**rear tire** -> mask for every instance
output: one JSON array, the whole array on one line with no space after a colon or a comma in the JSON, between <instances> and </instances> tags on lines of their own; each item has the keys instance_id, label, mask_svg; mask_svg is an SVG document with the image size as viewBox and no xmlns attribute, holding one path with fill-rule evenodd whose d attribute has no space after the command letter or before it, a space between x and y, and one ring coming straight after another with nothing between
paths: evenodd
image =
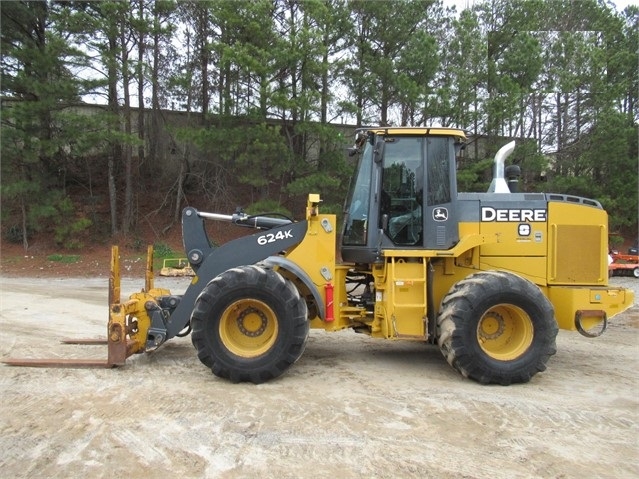
<instances>
[{"instance_id":1,"label":"rear tire","mask_svg":"<svg viewBox=\"0 0 639 479\"><path fill-rule=\"evenodd\" d=\"M192 342L197 350L199 359L217 376L236 382L248 381L259 384L279 376L298 360L304 350L309 332L306 304L293 284L274 271L256 266L242 266L225 271L215 278L205 287L196 300L191 319L193 329Z\"/></svg>"},{"instance_id":2,"label":"rear tire","mask_svg":"<svg viewBox=\"0 0 639 479\"><path fill-rule=\"evenodd\" d=\"M496 271L487 271L473 274L455 284L443 299L438 318L438 342L440 349L450 365L464 376L485 384L494 383L505 385L528 382L537 372L545 371L547 361L556 351L556 338L558 329L552 305L536 285L514 274Z\"/></svg>"},{"instance_id":3,"label":"rear tire","mask_svg":"<svg viewBox=\"0 0 639 479\"><path fill-rule=\"evenodd\" d=\"M634 268L633 271L633 275L635 278L639 278L639 268Z\"/></svg>"}]
</instances>

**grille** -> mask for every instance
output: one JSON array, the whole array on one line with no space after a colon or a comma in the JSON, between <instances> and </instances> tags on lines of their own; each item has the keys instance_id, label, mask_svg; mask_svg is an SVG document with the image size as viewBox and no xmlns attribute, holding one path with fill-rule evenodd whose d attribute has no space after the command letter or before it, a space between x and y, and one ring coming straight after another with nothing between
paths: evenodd
<instances>
[{"instance_id":1,"label":"grille","mask_svg":"<svg viewBox=\"0 0 639 479\"><path fill-rule=\"evenodd\" d=\"M600 260L602 248L602 234L600 225L556 225L555 250L555 256L551 260L554 265L551 281L559 283L596 283L601 280L601 269Z\"/></svg>"}]
</instances>

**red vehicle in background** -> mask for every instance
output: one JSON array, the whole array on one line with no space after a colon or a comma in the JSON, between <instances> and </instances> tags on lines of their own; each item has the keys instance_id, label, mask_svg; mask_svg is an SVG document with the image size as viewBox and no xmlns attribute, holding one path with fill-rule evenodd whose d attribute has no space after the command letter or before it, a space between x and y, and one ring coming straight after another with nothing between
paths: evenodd
<instances>
[{"instance_id":1,"label":"red vehicle in background","mask_svg":"<svg viewBox=\"0 0 639 479\"><path fill-rule=\"evenodd\" d=\"M611 251L609 254L609 264L608 268L609 272L609 276L634 276L635 278L639 278L639 255L635 254L621 254L615 251Z\"/></svg>"}]
</instances>

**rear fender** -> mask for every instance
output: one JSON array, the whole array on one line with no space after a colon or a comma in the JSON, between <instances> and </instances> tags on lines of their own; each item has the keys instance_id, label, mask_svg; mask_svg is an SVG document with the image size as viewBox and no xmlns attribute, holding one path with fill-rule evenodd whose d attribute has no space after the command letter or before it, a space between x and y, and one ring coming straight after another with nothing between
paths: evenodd
<instances>
[{"instance_id":1,"label":"rear fender","mask_svg":"<svg viewBox=\"0 0 639 479\"><path fill-rule=\"evenodd\" d=\"M321 320L325 320L325 306L321 296L317 288L308 274L299 266L296 263L285 257L279 256L270 256L262 262L263 265L269 268L277 267L285 270L301 281L305 287L312 296L317 310L317 315ZM307 296L306 294L302 294L303 298Z\"/></svg>"}]
</instances>

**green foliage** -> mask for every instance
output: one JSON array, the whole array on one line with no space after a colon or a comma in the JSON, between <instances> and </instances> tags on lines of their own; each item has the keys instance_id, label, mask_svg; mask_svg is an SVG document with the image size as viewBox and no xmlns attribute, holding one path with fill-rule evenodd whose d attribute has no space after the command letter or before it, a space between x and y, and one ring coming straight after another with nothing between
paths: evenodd
<instances>
[{"instance_id":1,"label":"green foliage","mask_svg":"<svg viewBox=\"0 0 639 479\"><path fill-rule=\"evenodd\" d=\"M86 55L70 45L66 31L57 30L69 21L57 7L46 2L7 2L2 5L2 37L3 65L11 66L2 70L2 90L13 98L3 102L1 138L2 172L1 194L6 215L15 219L20 216L24 226L20 235L26 248L28 244L27 234L32 231L50 231L56 243L67 248L77 248L83 246L79 238L92 225L91 221L76 212L67 194L64 174L74 160L97 150L104 126L95 121L97 117L83 115L66 106L96 84L71 73L70 66L80 67L86 65Z\"/></svg>"},{"instance_id":2,"label":"green foliage","mask_svg":"<svg viewBox=\"0 0 639 479\"><path fill-rule=\"evenodd\" d=\"M245 209L245 213L252 215L273 215L271 214L286 216L284 217L292 218L293 216L291 212L282 206L276 201L271 199L265 199L253 203Z\"/></svg>"},{"instance_id":3,"label":"green foliage","mask_svg":"<svg viewBox=\"0 0 639 479\"><path fill-rule=\"evenodd\" d=\"M303 135L307 138L313 138L313 143L309 142L308 148L313 151L315 158L310 159L308 154L306 161L294 161L291 178L284 190L289 194L297 197L304 202L308 193L320 193L324 208L331 204L342 204L347 191L353 168L347 161L344 145L346 143L342 135L337 132L335 128L329 125L313 124L307 122L299 124L296 130L298 134Z\"/></svg>"},{"instance_id":4,"label":"green foliage","mask_svg":"<svg viewBox=\"0 0 639 479\"><path fill-rule=\"evenodd\" d=\"M287 192L294 195L304 195L310 193L318 193L323 197L331 197L331 191L339 187L341 183L340 179L331 176L323 172L316 172L297 179L289 183L286 188Z\"/></svg>"},{"instance_id":5,"label":"green foliage","mask_svg":"<svg viewBox=\"0 0 639 479\"><path fill-rule=\"evenodd\" d=\"M250 128L242 129L244 134L241 143L236 149L234 167L239 173L239 178L242 183L257 187L267 186L270 182L279 180L284 173L290 168L291 152L286 146L278 128L271 127L265 123L261 123Z\"/></svg>"},{"instance_id":6,"label":"green foliage","mask_svg":"<svg viewBox=\"0 0 639 479\"><path fill-rule=\"evenodd\" d=\"M174 257L176 253L172 249L169 245L163 242L157 242L153 244L154 253L154 257L161 258L170 258Z\"/></svg>"},{"instance_id":7,"label":"green foliage","mask_svg":"<svg viewBox=\"0 0 639 479\"><path fill-rule=\"evenodd\" d=\"M47 260L54 262L57 262L65 264L70 264L77 263L80 259L80 255L74 255L56 254L52 254L47 256Z\"/></svg>"},{"instance_id":8,"label":"green foliage","mask_svg":"<svg viewBox=\"0 0 639 479\"><path fill-rule=\"evenodd\" d=\"M248 185L253 187L264 195L268 194L270 185L279 183L283 175L291 168L291 151L285 144L279 128L269 125L265 122L253 123L249 118L244 122L238 119L220 117L218 126L193 130L180 130L178 138L191 140L200 148L208 153L211 163L234 172L240 184Z\"/></svg>"},{"instance_id":9,"label":"green foliage","mask_svg":"<svg viewBox=\"0 0 639 479\"><path fill-rule=\"evenodd\" d=\"M30 209L29 216L29 224L32 229L36 231L45 231L51 229L53 230L53 238L56 244L68 249L76 249L81 248L85 245L81 239L84 233L92 226L92 222L87 218L77 212L70 198L66 196L61 196L60 192L52 191L42 204L35 205Z\"/></svg>"},{"instance_id":10,"label":"green foliage","mask_svg":"<svg viewBox=\"0 0 639 479\"><path fill-rule=\"evenodd\" d=\"M458 192L486 192L490 184L490 174L486 173L492 170L493 160L489 158L479 161L474 162L459 169L457 173L458 187Z\"/></svg>"},{"instance_id":11,"label":"green foliage","mask_svg":"<svg viewBox=\"0 0 639 479\"><path fill-rule=\"evenodd\" d=\"M161 268L166 266L171 267L178 265L182 267L188 264L188 260L184 257L184 251L175 251L167 244L163 242L157 242L153 244L153 266L154 270L158 270ZM146 256L142 256L138 259L141 260L146 261ZM170 260L172 261L165 261Z\"/></svg>"},{"instance_id":12,"label":"green foliage","mask_svg":"<svg viewBox=\"0 0 639 479\"><path fill-rule=\"evenodd\" d=\"M624 243L624 238L621 236L614 234L610 234L609 237L609 245L610 249L616 250L617 249Z\"/></svg>"},{"instance_id":13,"label":"green foliage","mask_svg":"<svg viewBox=\"0 0 639 479\"><path fill-rule=\"evenodd\" d=\"M135 237L132 241L130 247L135 250L139 252L143 250L146 246L143 239Z\"/></svg>"},{"instance_id":14,"label":"green foliage","mask_svg":"<svg viewBox=\"0 0 639 479\"><path fill-rule=\"evenodd\" d=\"M637 128L629 125L624 115L618 112L607 110L599 115L598 123L584 136L584 147L577 156L572 165L573 168L580 168L580 174L551 177L548 187L551 191L593 198L599 200L608 212L610 229L615 230L622 228L636 228L639 207L636 191L639 183L637 167Z\"/></svg>"},{"instance_id":15,"label":"green foliage","mask_svg":"<svg viewBox=\"0 0 639 479\"><path fill-rule=\"evenodd\" d=\"M593 180L584 176L562 176L553 178L548 184L547 190L552 192L585 197L591 197L595 186Z\"/></svg>"},{"instance_id":16,"label":"green foliage","mask_svg":"<svg viewBox=\"0 0 639 479\"><path fill-rule=\"evenodd\" d=\"M342 107L356 113L357 124L375 123L390 124L392 108L396 106L403 110L400 123L405 124L431 89L429 85L437 64L437 55L435 51L435 43L425 27L428 16L428 7L435 2L418 0L399 0L395 2L372 2L364 0L355 0L350 3L357 31L354 41L353 65L346 68L344 72L345 80L352 93L350 102L342 102Z\"/></svg>"},{"instance_id":17,"label":"green foliage","mask_svg":"<svg viewBox=\"0 0 639 479\"><path fill-rule=\"evenodd\" d=\"M519 180L519 191L539 191L540 187L545 188L545 185L538 185L544 171L548 170L548 158L539 151L534 141L524 141L518 143L513 155L509 160L509 164L515 164L519 166L521 170L521 176Z\"/></svg>"},{"instance_id":18,"label":"green foliage","mask_svg":"<svg viewBox=\"0 0 639 479\"><path fill-rule=\"evenodd\" d=\"M439 112L441 116L454 118L455 122L461 127L477 131L477 125L481 116L477 108L483 87L486 83L486 70L487 42L477 41L481 36L479 18L469 10L464 10L453 22L454 33L451 37L449 45L442 45L443 59L447 74L442 77L437 93L437 98L441 98ZM448 103L444 102L444 98L448 98Z\"/></svg>"},{"instance_id":19,"label":"green foliage","mask_svg":"<svg viewBox=\"0 0 639 479\"><path fill-rule=\"evenodd\" d=\"M22 243L24 240L24 233L22 227L16 224L13 224L5 229L4 233L4 237L8 242L16 244Z\"/></svg>"}]
</instances>

